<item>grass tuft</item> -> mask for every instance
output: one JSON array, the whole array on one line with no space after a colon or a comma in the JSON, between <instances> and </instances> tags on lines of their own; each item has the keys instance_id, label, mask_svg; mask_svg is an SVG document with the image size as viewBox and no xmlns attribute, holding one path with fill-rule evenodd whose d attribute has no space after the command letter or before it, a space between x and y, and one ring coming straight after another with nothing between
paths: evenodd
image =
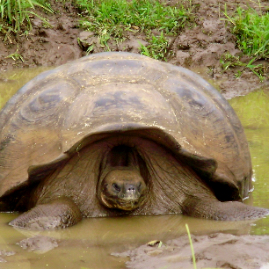
<instances>
[{"instance_id":1,"label":"grass tuft","mask_svg":"<svg viewBox=\"0 0 269 269\"><path fill-rule=\"evenodd\" d=\"M238 7L234 18L229 17L226 10L225 15L227 19L233 26L232 31L235 35L237 39L237 43L240 50L241 50L247 55L253 57L257 59L269 59L269 13L264 14L260 14L254 9L250 9L245 10L240 7Z\"/></svg>"},{"instance_id":2,"label":"grass tuft","mask_svg":"<svg viewBox=\"0 0 269 269\"><path fill-rule=\"evenodd\" d=\"M262 59L269 60L269 13L262 14L262 12L258 12L251 8L245 10L240 7L238 7L233 17L229 16L225 7L224 15L226 16L226 20L232 24L232 33L236 36L238 48L246 55L250 58L248 63L241 62L240 57L244 55L238 57L229 55L224 55L221 60L224 70L231 66L241 66L250 69L253 73L257 75L262 82L264 79L264 70L263 66L259 64L255 65L255 61Z\"/></svg>"},{"instance_id":3,"label":"grass tuft","mask_svg":"<svg viewBox=\"0 0 269 269\"><path fill-rule=\"evenodd\" d=\"M253 64L256 60L257 59L253 58L247 62L246 63L241 61L240 58L240 56L231 55L230 53L226 53L221 57L220 62L221 64L223 69L226 70L231 67L241 67L244 69L242 70L248 69L252 71L260 80L261 82L265 79L264 75L265 71L265 67L261 64ZM236 75L234 76L239 77L242 75L242 71L240 70L239 69Z\"/></svg>"},{"instance_id":4,"label":"grass tuft","mask_svg":"<svg viewBox=\"0 0 269 269\"><path fill-rule=\"evenodd\" d=\"M168 40L164 35L162 31L161 34L158 36L153 35L150 37L148 37L148 45L146 46L142 44L141 43L140 50L141 54L144 55L145 55L158 60L165 60L169 53L169 42Z\"/></svg>"},{"instance_id":5,"label":"grass tuft","mask_svg":"<svg viewBox=\"0 0 269 269\"><path fill-rule=\"evenodd\" d=\"M20 32L24 27L27 31L31 29L31 17L37 14L33 10L37 7L41 7L47 11L52 12L49 6L45 0L0 0L0 31L6 33L11 31L15 33Z\"/></svg>"}]
</instances>

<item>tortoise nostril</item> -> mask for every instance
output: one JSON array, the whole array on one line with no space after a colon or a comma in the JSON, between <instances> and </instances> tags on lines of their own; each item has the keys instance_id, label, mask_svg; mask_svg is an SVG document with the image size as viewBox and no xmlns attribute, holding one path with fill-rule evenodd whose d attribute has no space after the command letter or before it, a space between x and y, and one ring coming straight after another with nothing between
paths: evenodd
<instances>
[{"instance_id":1,"label":"tortoise nostril","mask_svg":"<svg viewBox=\"0 0 269 269\"><path fill-rule=\"evenodd\" d=\"M137 189L135 185L131 184L129 184L125 186L126 191L129 192L136 192Z\"/></svg>"}]
</instances>

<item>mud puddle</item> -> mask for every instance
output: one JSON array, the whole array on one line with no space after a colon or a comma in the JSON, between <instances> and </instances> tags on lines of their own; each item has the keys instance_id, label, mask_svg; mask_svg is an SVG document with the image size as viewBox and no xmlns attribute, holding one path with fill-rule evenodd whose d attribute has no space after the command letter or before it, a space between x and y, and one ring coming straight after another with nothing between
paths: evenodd
<instances>
[{"instance_id":1,"label":"mud puddle","mask_svg":"<svg viewBox=\"0 0 269 269\"><path fill-rule=\"evenodd\" d=\"M188 224L193 237L200 268L212 266L223 268L261 268L267 264L261 257L259 263L242 251L236 251L241 255L239 259L242 263L246 257L257 263L248 263L253 267L241 267L237 264L233 264L222 255L226 250L220 246L229 246L226 248L232 250L233 246L240 250L244 247L255 255L255 252L263 253L269 250L262 248L269 245L268 237L239 237L243 235L269 235L269 218L253 222L218 222L196 219L180 216L135 217L88 219L77 225L65 230L53 232L33 232L17 231L6 224L15 217L15 214L0 214L0 268L77 268L81 269L92 268L134 268L193 268L191 261L191 254L186 234L185 224ZM268 194L269 174L269 105L269 92L260 90L243 97L233 98L230 102L235 109L244 126L252 155L254 175L254 185L255 189L251 196L246 202L258 206L269 208ZM29 69L22 72L15 72L0 82L0 100L3 105L18 88L42 70ZM157 252L151 248L150 252L146 251L147 243L153 240L162 241L165 248ZM182 267L178 261L182 260L186 255L188 263ZM251 244L259 248L250 248ZM147 263L141 263L141 259L147 261ZM187 254L179 254L184 250ZM213 263L215 258L220 259ZM146 256L141 256L142 251ZM215 253L210 252L213 248ZM174 239L183 236L179 239Z\"/></svg>"}]
</instances>

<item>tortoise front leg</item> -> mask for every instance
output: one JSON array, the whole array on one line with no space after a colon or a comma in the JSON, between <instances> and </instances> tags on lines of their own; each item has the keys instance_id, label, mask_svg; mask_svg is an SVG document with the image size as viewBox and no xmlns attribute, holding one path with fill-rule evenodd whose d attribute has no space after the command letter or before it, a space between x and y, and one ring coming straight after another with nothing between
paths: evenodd
<instances>
[{"instance_id":1,"label":"tortoise front leg","mask_svg":"<svg viewBox=\"0 0 269 269\"><path fill-rule=\"evenodd\" d=\"M9 225L14 226L12 227L33 230L44 230L64 228L69 227L76 224L82 219L82 215L78 207L70 198L64 197L60 197L48 203L44 204L40 204L29 210L10 222Z\"/></svg>"},{"instance_id":2,"label":"tortoise front leg","mask_svg":"<svg viewBox=\"0 0 269 269\"><path fill-rule=\"evenodd\" d=\"M213 220L228 221L252 220L265 217L269 215L269 209L262 208L250 206L237 201L231 201L221 202L215 199L201 199L190 197L184 201L183 208L183 214L195 217L209 219Z\"/></svg>"}]
</instances>

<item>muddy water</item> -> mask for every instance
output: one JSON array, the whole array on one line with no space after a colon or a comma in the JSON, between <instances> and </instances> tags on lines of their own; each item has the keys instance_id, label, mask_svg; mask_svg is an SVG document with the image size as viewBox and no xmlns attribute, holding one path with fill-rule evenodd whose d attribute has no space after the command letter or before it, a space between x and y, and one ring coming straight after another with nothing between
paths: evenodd
<instances>
[{"instance_id":1,"label":"muddy water","mask_svg":"<svg viewBox=\"0 0 269 269\"><path fill-rule=\"evenodd\" d=\"M253 205L263 207L269 208L269 131L269 91L260 90L251 93L246 96L235 98L229 101L238 115L244 127L251 153L253 166L253 172L254 190L248 202L253 203ZM258 221L252 229L252 234L269 234L269 218Z\"/></svg>"},{"instance_id":2,"label":"muddy water","mask_svg":"<svg viewBox=\"0 0 269 269\"><path fill-rule=\"evenodd\" d=\"M16 214L2 214L0 216L0 268L77 268L81 269L94 268L125 268L125 258L116 257L110 254L114 252L122 252L155 239L164 241L186 233L185 225L187 222L192 233L199 234L221 231L236 234L269 234L269 218L253 222L218 222L202 220L179 216L132 217L88 219L75 226L65 230L50 232L34 232L18 231L7 225L9 221L16 217ZM251 203L255 205L269 208L268 194L269 174L269 138L269 92L259 91L250 94L245 97L240 97L230 101L242 122L248 139L253 160L255 190L246 203ZM23 84L37 74L41 70L25 70L1 76L0 84L0 107L4 104L9 97Z\"/></svg>"}]
</instances>

